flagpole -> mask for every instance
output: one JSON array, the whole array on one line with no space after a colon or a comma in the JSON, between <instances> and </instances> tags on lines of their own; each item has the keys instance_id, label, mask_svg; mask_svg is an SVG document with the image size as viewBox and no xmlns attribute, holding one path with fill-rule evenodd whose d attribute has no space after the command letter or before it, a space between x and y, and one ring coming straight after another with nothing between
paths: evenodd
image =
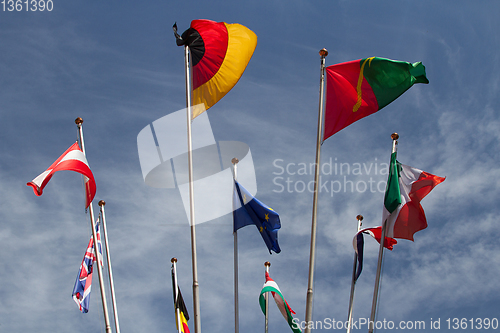
<instances>
[{"instance_id":1,"label":"flagpole","mask_svg":"<svg viewBox=\"0 0 500 333\"><path fill-rule=\"evenodd\" d=\"M356 279L357 263L357 253L355 252L354 256L353 267L351 285L350 298L349 302L347 326L347 333L351 333L353 304L354 299L354 295ZM361 229L361 228L363 217L362 215L357 215L356 220L357 218L357 231L358 233Z\"/></svg>"},{"instance_id":2,"label":"flagpole","mask_svg":"<svg viewBox=\"0 0 500 333\"><path fill-rule=\"evenodd\" d=\"M101 261L102 261L101 255L98 249L98 245L97 236L95 229L95 224L93 208L92 202L88 206L93 239L95 256L97 260L97 265L98 276L100 287L102 304L103 308L103 312L105 323L105 329L106 333L112 333L110 325L106 298L102 273ZM83 119L79 117L75 121L78 128L80 143L83 154L85 155L85 147L84 143L83 130L82 126Z\"/></svg>"},{"instance_id":3,"label":"flagpole","mask_svg":"<svg viewBox=\"0 0 500 333\"><path fill-rule=\"evenodd\" d=\"M234 255L233 253L234 261L234 301L235 323L235 333L239 333L239 284L238 273L239 269L238 264L238 247L237 230L233 231L234 245ZM233 167L233 175L235 182L237 179L237 163L240 161L236 157L231 160ZM234 217L233 219L233 229L234 229Z\"/></svg>"},{"instance_id":4,"label":"flagpole","mask_svg":"<svg viewBox=\"0 0 500 333\"><path fill-rule=\"evenodd\" d=\"M194 198L193 166L192 159L192 128L191 130L192 118L191 91L190 79L191 80L189 61L189 47L186 45L184 49L185 61L186 85L186 95L187 117L188 152L188 163L189 185L190 213L191 241L192 263L193 285L193 300L195 333L200 333L201 331L200 309L199 298L199 289L197 269L196 238L195 221Z\"/></svg>"},{"instance_id":5,"label":"flagpole","mask_svg":"<svg viewBox=\"0 0 500 333\"><path fill-rule=\"evenodd\" d=\"M306 311L305 318L306 326L305 333L310 333L310 331L308 323L312 321L313 295L313 285L315 257L316 237L318 189L320 165L320 155L322 138L323 116L324 75L325 69L325 59L328 54L327 50L324 48L318 52L321 58L320 77L320 91L318 119L317 144L316 149L315 172L313 200L312 222L311 229L311 237L310 252L309 267L308 284L306 304Z\"/></svg>"},{"instance_id":6,"label":"flagpole","mask_svg":"<svg viewBox=\"0 0 500 333\"><path fill-rule=\"evenodd\" d=\"M108 242L107 231L104 205L105 207L105 200L101 200L97 203L100 207L100 211L102 218L102 224L104 236L105 250L106 254L106 258L108 269L108 273L110 286L110 290L112 303L116 333L120 333L120 329L119 324L117 308L115 295L113 275L112 272L111 262Z\"/></svg>"},{"instance_id":7,"label":"flagpole","mask_svg":"<svg viewBox=\"0 0 500 333\"><path fill-rule=\"evenodd\" d=\"M179 298L178 292L179 288L178 287L177 278L176 267L177 257L176 259L175 257L171 259L173 276L174 305L176 313L176 320L178 329L178 333L182 333L182 326L180 314L180 310L178 306L178 296Z\"/></svg>"},{"instance_id":8,"label":"flagpole","mask_svg":"<svg viewBox=\"0 0 500 333\"><path fill-rule=\"evenodd\" d=\"M269 301L268 294L270 293L266 293L264 294L265 300L265 333L268 333L268 321L269 305ZM264 264L266 268L266 272L269 273L269 268L271 265L272 264L268 261L267 260ZM267 283L267 280L266 281Z\"/></svg>"},{"instance_id":9,"label":"flagpole","mask_svg":"<svg viewBox=\"0 0 500 333\"><path fill-rule=\"evenodd\" d=\"M372 305L372 309L371 312L370 321L368 325L369 329L369 333L373 333L375 325L376 310L377 306L379 288L382 263L384 246L386 234L387 219L382 223L381 237L379 251L376 276ZM393 141L392 146L392 153L396 152L396 146L398 142L399 136L397 133L392 133L391 137Z\"/></svg>"}]
</instances>

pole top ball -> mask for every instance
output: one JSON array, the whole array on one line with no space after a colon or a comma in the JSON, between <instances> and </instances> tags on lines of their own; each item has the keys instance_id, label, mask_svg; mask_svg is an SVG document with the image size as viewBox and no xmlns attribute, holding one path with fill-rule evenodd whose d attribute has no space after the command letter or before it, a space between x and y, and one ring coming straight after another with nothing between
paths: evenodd
<instances>
[{"instance_id":1,"label":"pole top ball","mask_svg":"<svg viewBox=\"0 0 500 333\"><path fill-rule=\"evenodd\" d=\"M234 158L231 160L232 164L237 164L239 162L238 158L234 157L236 158Z\"/></svg>"},{"instance_id":2,"label":"pole top ball","mask_svg":"<svg viewBox=\"0 0 500 333\"><path fill-rule=\"evenodd\" d=\"M171 260L171 263L177 262L177 258L173 257Z\"/></svg>"},{"instance_id":3,"label":"pole top ball","mask_svg":"<svg viewBox=\"0 0 500 333\"><path fill-rule=\"evenodd\" d=\"M328 52L326 48L324 48L319 51L319 55L322 57L326 57L328 54Z\"/></svg>"},{"instance_id":4,"label":"pole top ball","mask_svg":"<svg viewBox=\"0 0 500 333\"><path fill-rule=\"evenodd\" d=\"M104 200L100 200L98 203L99 206L104 206L105 205L105 201Z\"/></svg>"},{"instance_id":5,"label":"pole top ball","mask_svg":"<svg viewBox=\"0 0 500 333\"><path fill-rule=\"evenodd\" d=\"M394 140L398 140L399 138L399 137L398 133L393 133L392 135L391 133L391 138Z\"/></svg>"},{"instance_id":6,"label":"pole top ball","mask_svg":"<svg viewBox=\"0 0 500 333\"><path fill-rule=\"evenodd\" d=\"M79 117L75 119L75 124L80 125L83 123L83 119L80 117Z\"/></svg>"},{"instance_id":7,"label":"pole top ball","mask_svg":"<svg viewBox=\"0 0 500 333\"><path fill-rule=\"evenodd\" d=\"M362 221L363 220L363 216L361 215L357 215L356 217L358 221Z\"/></svg>"},{"instance_id":8,"label":"pole top ball","mask_svg":"<svg viewBox=\"0 0 500 333\"><path fill-rule=\"evenodd\" d=\"M271 266L271 263L268 261L267 261L263 264L267 267Z\"/></svg>"}]
</instances>

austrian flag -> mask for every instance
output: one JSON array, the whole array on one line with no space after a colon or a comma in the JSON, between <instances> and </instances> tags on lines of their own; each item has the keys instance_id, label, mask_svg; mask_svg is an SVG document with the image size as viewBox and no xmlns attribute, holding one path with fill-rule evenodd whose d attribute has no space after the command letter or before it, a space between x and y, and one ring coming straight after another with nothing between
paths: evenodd
<instances>
[{"instance_id":1,"label":"austrian flag","mask_svg":"<svg viewBox=\"0 0 500 333\"><path fill-rule=\"evenodd\" d=\"M96 186L94 178L87 161L85 155L80 148L77 142L76 142L57 159L49 168L26 185L32 186L35 194L41 196L44 188L56 171L67 170L78 172L84 176L85 187L86 191L86 208L91 204L96 192Z\"/></svg>"}]
</instances>

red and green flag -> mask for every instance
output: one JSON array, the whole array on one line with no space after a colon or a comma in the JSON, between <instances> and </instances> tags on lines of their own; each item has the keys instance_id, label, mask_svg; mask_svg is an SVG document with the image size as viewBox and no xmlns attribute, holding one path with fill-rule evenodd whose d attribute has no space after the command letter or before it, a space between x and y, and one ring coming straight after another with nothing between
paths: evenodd
<instances>
[{"instance_id":1,"label":"red and green flag","mask_svg":"<svg viewBox=\"0 0 500 333\"><path fill-rule=\"evenodd\" d=\"M325 140L334 134L358 120L378 111L399 97L415 83L430 83L426 77L425 68L421 62L411 63L374 57L328 66L326 70L327 79L325 116L325 122L323 140Z\"/></svg>"}]
</instances>

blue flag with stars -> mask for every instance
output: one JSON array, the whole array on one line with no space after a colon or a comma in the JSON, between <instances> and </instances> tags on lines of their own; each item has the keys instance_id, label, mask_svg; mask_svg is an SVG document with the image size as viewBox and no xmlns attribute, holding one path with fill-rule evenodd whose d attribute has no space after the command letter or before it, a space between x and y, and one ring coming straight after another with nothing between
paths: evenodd
<instances>
[{"instance_id":1,"label":"blue flag with stars","mask_svg":"<svg viewBox=\"0 0 500 333\"><path fill-rule=\"evenodd\" d=\"M270 252L280 253L281 250L278 244L278 231L281 227L279 216L276 212L255 198L242 186L235 180L235 187L233 199L234 210L233 212L234 224L233 226L235 231L247 225L254 224L257 228Z\"/></svg>"}]
</instances>

